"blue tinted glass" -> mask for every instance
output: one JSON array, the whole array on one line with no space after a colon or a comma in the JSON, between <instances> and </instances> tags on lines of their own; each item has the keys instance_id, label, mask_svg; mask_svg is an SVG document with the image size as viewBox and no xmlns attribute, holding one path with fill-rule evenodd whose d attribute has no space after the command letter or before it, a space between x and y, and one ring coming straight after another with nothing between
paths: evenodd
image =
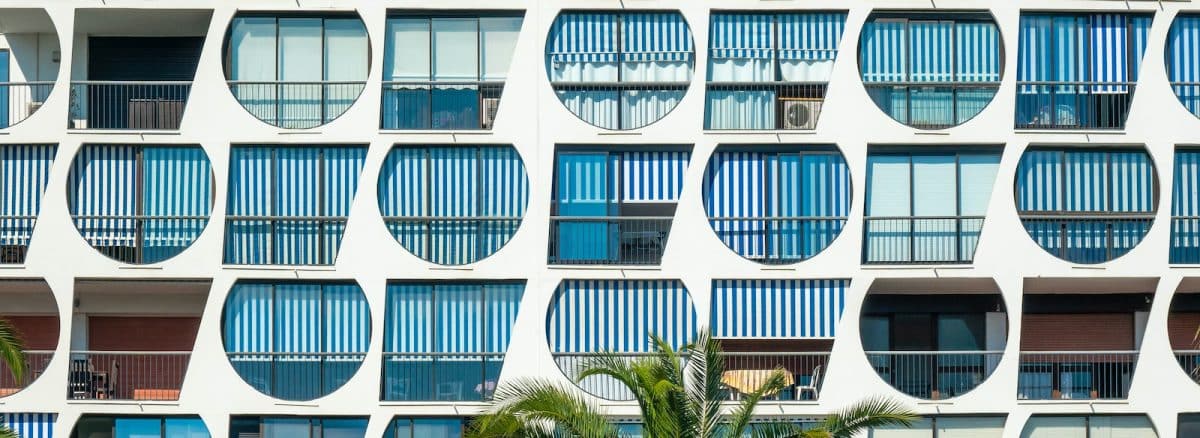
<instances>
[{"instance_id":1,"label":"blue tinted glass","mask_svg":"<svg viewBox=\"0 0 1200 438\"><path fill-rule=\"evenodd\" d=\"M413 436L423 438L461 438L462 434L462 421L459 419L414 419Z\"/></svg>"},{"instance_id":2,"label":"blue tinted glass","mask_svg":"<svg viewBox=\"0 0 1200 438\"><path fill-rule=\"evenodd\" d=\"M115 420L115 433L114 438L161 438L161 425L162 420L158 418L119 418Z\"/></svg>"},{"instance_id":3,"label":"blue tinted glass","mask_svg":"<svg viewBox=\"0 0 1200 438\"><path fill-rule=\"evenodd\" d=\"M323 438L364 438L367 426L367 419L363 418L338 418L336 419L326 419L322 421L323 429Z\"/></svg>"},{"instance_id":4,"label":"blue tinted glass","mask_svg":"<svg viewBox=\"0 0 1200 438\"><path fill-rule=\"evenodd\" d=\"M200 418L167 418L165 421L165 438L212 438L203 422Z\"/></svg>"}]
</instances>

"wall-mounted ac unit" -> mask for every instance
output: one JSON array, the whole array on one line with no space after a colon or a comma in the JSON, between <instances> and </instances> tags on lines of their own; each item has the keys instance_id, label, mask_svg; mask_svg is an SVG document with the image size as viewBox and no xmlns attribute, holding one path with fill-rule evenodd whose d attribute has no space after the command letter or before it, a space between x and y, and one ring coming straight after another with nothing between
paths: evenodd
<instances>
[{"instance_id":1,"label":"wall-mounted ac unit","mask_svg":"<svg viewBox=\"0 0 1200 438\"><path fill-rule=\"evenodd\" d=\"M782 120L782 129L807 130L815 129L817 121L822 105L822 99L802 98L779 98L779 109Z\"/></svg>"},{"instance_id":2,"label":"wall-mounted ac unit","mask_svg":"<svg viewBox=\"0 0 1200 438\"><path fill-rule=\"evenodd\" d=\"M482 112L483 117L482 124L482 129L492 129L497 111L500 99L498 98L482 98L483 103Z\"/></svg>"}]
</instances>

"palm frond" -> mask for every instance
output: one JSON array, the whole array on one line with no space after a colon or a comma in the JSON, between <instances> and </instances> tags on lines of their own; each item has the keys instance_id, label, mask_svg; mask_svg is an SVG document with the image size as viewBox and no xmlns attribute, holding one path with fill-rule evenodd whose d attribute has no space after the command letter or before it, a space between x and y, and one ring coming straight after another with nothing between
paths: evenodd
<instances>
[{"instance_id":1,"label":"palm frond","mask_svg":"<svg viewBox=\"0 0 1200 438\"><path fill-rule=\"evenodd\" d=\"M803 437L804 429L800 426L795 424L784 422L769 422L767 423L754 423L750 429L750 436L754 438L788 438Z\"/></svg>"},{"instance_id":2,"label":"palm frond","mask_svg":"<svg viewBox=\"0 0 1200 438\"><path fill-rule=\"evenodd\" d=\"M486 414L479 417L469 426L467 436L475 438L540 437L553 437L560 433L579 438L612 438L617 436L616 429L602 412L576 390L538 380L521 379L501 385L496 391L493 405Z\"/></svg>"},{"instance_id":3,"label":"palm frond","mask_svg":"<svg viewBox=\"0 0 1200 438\"><path fill-rule=\"evenodd\" d=\"M701 329L688 353L688 362L686 366L686 396L690 405L689 413L695 417L693 433L697 436L715 436L722 424L721 403L723 395L720 371L725 369L723 353L719 341L711 338L706 329Z\"/></svg>"},{"instance_id":4,"label":"palm frond","mask_svg":"<svg viewBox=\"0 0 1200 438\"><path fill-rule=\"evenodd\" d=\"M22 438L16 432L0 424L0 438Z\"/></svg>"},{"instance_id":5,"label":"palm frond","mask_svg":"<svg viewBox=\"0 0 1200 438\"><path fill-rule=\"evenodd\" d=\"M727 437L742 437L754 416L754 409L765 396L778 393L787 387L788 372L781 368L776 368L756 390L749 394L745 394L738 406L732 413L728 421L728 428Z\"/></svg>"},{"instance_id":6,"label":"palm frond","mask_svg":"<svg viewBox=\"0 0 1200 438\"><path fill-rule=\"evenodd\" d=\"M7 320L0 318L0 360L10 368L10 372L13 378L18 382L22 382L26 372L26 364L24 343L13 325Z\"/></svg>"},{"instance_id":7,"label":"palm frond","mask_svg":"<svg viewBox=\"0 0 1200 438\"><path fill-rule=\"evenodd\" d=\"M845 408L839 412L826 417L823 428L832 438L849 438L869 428L896 425L910 426L917 418L916 414L895 400L880 397L864 400Z\"/></svg>"}]
</instances>

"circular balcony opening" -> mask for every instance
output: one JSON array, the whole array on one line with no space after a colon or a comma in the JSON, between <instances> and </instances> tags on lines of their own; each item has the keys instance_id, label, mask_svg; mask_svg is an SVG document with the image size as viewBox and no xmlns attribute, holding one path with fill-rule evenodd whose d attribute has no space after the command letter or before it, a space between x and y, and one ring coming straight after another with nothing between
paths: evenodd
<instances>
[{"instance_id":1,"label":"circular balcony opening","mask_svg":"<svg viewBox=\"0 0 1200 438\"><path fill-rule=\"evenodd\" d=\"M1167 326L1169 341L1177 361L1183 370L1192 381L1200 383L1200 340L1196 336L1200 328L1200 278L1191 277L1182 280L1171 302Z\"/></svg>"},{"instance_id":2,"label":"circular balcony opening","mask_svg":"<svg viewBox=\"0 0 1200 438\"><path fill-rule=\"evenodd\" d=\"M225 305L223 320L223 335L226 353L231 365L243 380L260 392L277 399L296 401L313 400L330 394L341 387L355 375L364 359L370 336L370 315L367 301L360 287L355 282L332 282L240 281L233 286Z\"/></svg>"},{"instance_id":3,"label":"circular balcony opening","mask_svg":"<svg viewBox=\"0 0 1200 438\"><path fill-rule=\"evenodd\" d=\"M712 228L722 243L744 258L764 264L789 264L808 259L823 251L842 231L849 211L852 191L848 166L836 146L782 145L778 146L719 146L709 161L703 187L705 210Z\"/></svg>"},{"instance_id":4,"label":"circular balcony opening","mask_svg":"<svg viewBox=\"0 0 1200 438\"><path fill-rule=\"evenodd\" d=\"M22 343L24 355L24 372L19 376L14 375L13 370L7 363L0 361L0 398L14 394L24 389L44 374L58 345L60 326L58 306L53 293L46 282L42 280L0 280L0 293L3 297L4 305L0 312L0 322L6 323Z\"/></svg>"},{"instance_id":5,"label":"circular balcony opening","mask_svg":"<svg viewBox=\"0 0 1200 438\"><path fill-rule=\"evenodd\" d=\"M1056 257L1072 263L1093 264L1107 262L1124 255L1138 245L1151 228L1157 207L1159 190L1153 162L1143 147L1051 147L1031 146L1021 158L1016 175L1016 204L1019 216L1028 234L1037 244Z\"/></svg>"},{"instance_id":6,"label":"circular balcony opening","mask_svg":"<svg viewBox=\"0 0 1200 438\"><path fill-rule=\"evenodd\" d=\"M1173 91L1182 105L1195 116L1200 117L1200 55L1197 44L1200 44L1200 14L1192 13L1180 13L1175 19L1169 31L1164 54L1167 73Z\"/></svg>"},{"instance_id":7,"label":"circular balcony opening","mask_svg":"<svg viewBox=\"0 0 1200 438\"><path fill-rule=\"evenodd\" d=\"M654 352L650 334L662 338L677 350L692 341L697 329L696 315L690 295L680 280L573 280L567 279L560 284L550 306L547 322L547 337L554 360L563 374L581 389L594 396L607 400L626 401L634 399L632 393L617 380L602 376L594 376L579 380L580 371L593 358L602 352L615 354L624 359L633 360L650 355Z\"/></svg>"},{"instance_id":8,"label":"circular balcony opening","mask_svg":"<svg viewBox=\"0 0 1200 438\"><path fill-rule=\"evenodd\" d=\"M370 44L365 26L356 12L323 12L315 14L300 14L265 12L244 12L236 15L231 22L225 44L225 73L229 87L236 100L257 119L274 126L290 129L312 128L326 124L339 117L353 105L364 88L370 61Z\"/></svg>"},{"instance_id":9,"label":"circular balcony opening","mask_svg":"<svg viewBox=\"0 0 1200 438\"><path fill-rule=\"evenodd\" d=\"M0 86L0 101L4 102L0 110L0 129L8 128L25 120L41 108L49 96L56 80L60 63L56 59L61 51L58 35L53 21L43 8L6 8L3 12L5 27L0 33Z\"/></svg>"},{"instance_id":10,"label":"circular balcony opening","mask_svg":"<svg viewBox=\"0 0 1200 438\"><path fill-rule=\"evenodd\" d=\"M995 282L990 279L911 279L879 279L872 284L864 303L859 327L862 344L868 361L882 379L900 392L919 399L942 400L960 396L974 389L985 381L998 365L1006 345L1008 332L1006 307Z\"/></svg>"},{"instance_id":11,"label":"circular balcony opening","mask_svg":"<svg viewBox=\"0 0 1200 438\"><path fill-rule=\"evenodd\" d=\"M641 128L661 119L674 109L685 94L692 78L694 62L694 42L688 25L681 14L675 11L575 11L561 13L554 22L545 49L547 74L556 94L570 112L591 125L608 130L628 130Z\"/></svg>"},{"instance_id":12,"label":"circular balcony opening","mask_svg":"<svg viewBox=\"0 0 1200 438\"><path fill-rule=\"evenodd\" d=\"M67 195L68 210L77 229L86 242L102 254L119 262L133 264L151 264L165 261L181 253L195 241L207 225L214 197L214 179L208 157L200 145L83 145L71 166Z\"/></svg>"},{"instance_id":13,"label":"circular balcony opening","mask_svg":"<svg viewBox=\"0 0 1200 438\"><path fill-rule=\"evenodd\" d=\"M427 261L441 265L461 265L474 263L491 255L506 245L520 226L527 203L529 189L525 169L519 153L511 146L416 146L404 145L395 147L386 158L378 185L379 208L389 231L406 250Z\"/></svg>"},{"instance_id":14,"label":"circular balcony opening","mask_svg":"<svg viewBox=\"0 0 1200 438\"><path fill-rule=\"evenodd\" d=\"M891 118L905 125L920 129L943 129L963 124L977 115L992 101L1000 84L1003 59L1002 39L994 18L985 12L875 12L867 19L860 40L859 68L864 87L874 103Z\"/></svg>"}]
</instances>

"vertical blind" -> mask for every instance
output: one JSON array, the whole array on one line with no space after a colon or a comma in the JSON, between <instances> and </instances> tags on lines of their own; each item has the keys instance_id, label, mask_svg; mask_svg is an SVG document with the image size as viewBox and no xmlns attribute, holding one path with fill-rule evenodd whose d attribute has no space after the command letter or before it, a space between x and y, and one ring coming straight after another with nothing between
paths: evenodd
<instances>
[{"instance_id":1,"label":"vertical blind","mask_svg":"<svg viewBox=\"0 0 1200 438\"><path fill-rule=\"evenodd\" d=\"M56 150L56 145L0 145L0 245L28 245L33 229L34 221L40 210L41 203Z\"/></svg>"},{"instance_id":2,"label":"vertical blind","mask_svg":"<svg viewBox=\"0 0 1200 438\"><path fill-rule=\"evenodd\" d=\"M833 338L845 304L845 292L851 280L845 279L804 280L730 280L713 280L711 320L711 329L714 336L724 338L758 337L787 338Z\"/></svg>"},{"instance_id":3,"label":"vertical blind","mask_svg":"<svg viewBox=\"0 0 1200 438\"><path fill-rule=\"evenodd\" d=\"M1000 38L997 26L992 22L954 20L948 18L943 20L922 20L876 19L866 23L862 36L861 70L864 82L996 82L1000 80Z\"/></svg>"},{"instance_id":4,"label":"vertical blind","mask_svg":"<svg viewBox=\"0 0 1200 438\"><path fill-rule=\"evenodd\" d=\"M1176 95L1183 104L1192 114L1200 116L1200 16L1194 15L1178 14L1168 34L1165 54L1168 78L1171 83Z\"/></svg>"},{"instance_id":5,"label":"vertical blind","mask_svg":"<svg viewBox=\"0 0 1200 438\"><path fill-rule=\"evenodd\" d=\"M564 280L558 289L550 308L547 329L551 351L555 353L626 352L653 352L649 335L655 334L677 349L691 341L697 327L697 319L690 295L679 280Z\"/></svg>"},{"instance_id":6,"label":"vertical blind","mask_svg":"<svg viewBox=\"0 0 1200 438\"><path fill-rule=\"evenodd\" d=\"M406 147L394 148L385 159L378 190L380 209L393 235L410 252L434 263L452 265L472 263L490 255L506 244L515 232L526 208L529 190L528 181L522 161L516 150L510 146ZM405 217L427 219L404 221Z\"/></svg>"},{"instance_id":7,"label":"vertical blind","mask_svg":"<svg viewBox=\"0 0 1200 438\"><path fill-rule=\"evenodd\" d=\"M17 433L17 435L23 438L52 438L54 435L57 414L49 413L0 413L0 424Z\"/></svg>"},{"instance_id":8,"label":"vertical blind","mask_svg":"<svg viewBox=\"0 0 1200 438\"><path fill-rule=\"evenodd\" d=\"M227 214L244 218L230 220L226 229L225 262L232 264L332 264L335 259L366 155L366 146L234 146L231 151Z\"/></svg>"},{"instance_id":9,"label":"vertical blind","mask_svg":"<svg viewBox=\"0 0 1200 438\"><path fill-rule=\"evenodd\" d=\"M388 285L385 324L384 351L391 353L504 353L508 347L525 285L521 283L394 283Z\"/></svg>"},{"instance_id":10,"label":"vertical blind","mask_svg":"<svg viewBox=\"0 0 1200 438\"><path fill-rule=\"evenodd\" d=\"M156 263L178 254L200 235L210 214L213 200L213 187L211 165L203 149L198 146L87 145L81 149L72 167L68 190L68 206L77 227L85 239L94 247L139 247L143 252L142 263Z\"/></svg>"},{"instance_id":11,"label":"vertical blind","mask_svg":"<svg viewBox=\"0 0 1200 438\"><path fill-rule=\"evenodd\" d=\"M361 353L366 351L370 335L370 315L365 295L355 283L279 283L239 282L234 285L226 304L224 320L225 348L228 353Z\"/></svg>"},{"instance_id":12,"label":"vertical blind","mask_svg":"<svg viewBox=\"0 0 1200 438\"><path fill-rule=\"evenodd\" d=\"M808 258L824 249L839 233L849 210L851 193L849 169L841 155L835 152L804 152L799 150L775 152L728 150L718 150L711 159L704 182L705 207L710 223L723 242L740 255L751 258L773 257L794 258ZM804 218L844 218L810 220Z\"/></svg>"},{"instance_id":13,"label":"vertical blind","mask_svg":"<svg viewBox=\"0 0 1200 438\"><path fill-rule=\"evenodd\" d=\"M1118 83L1137 81L1142 56L1145 50L1152 17L1142 15L1120 14L1049 15L1027 14L1021 16L1019 28L1018 82L1085 82L1117 85L1093 86L1090 91L1100 93L1125 93L1129 88ZM1038 88L1028 86L1018 88L1022 93L1037 93Z\"/></svg>"}]
</instances>

